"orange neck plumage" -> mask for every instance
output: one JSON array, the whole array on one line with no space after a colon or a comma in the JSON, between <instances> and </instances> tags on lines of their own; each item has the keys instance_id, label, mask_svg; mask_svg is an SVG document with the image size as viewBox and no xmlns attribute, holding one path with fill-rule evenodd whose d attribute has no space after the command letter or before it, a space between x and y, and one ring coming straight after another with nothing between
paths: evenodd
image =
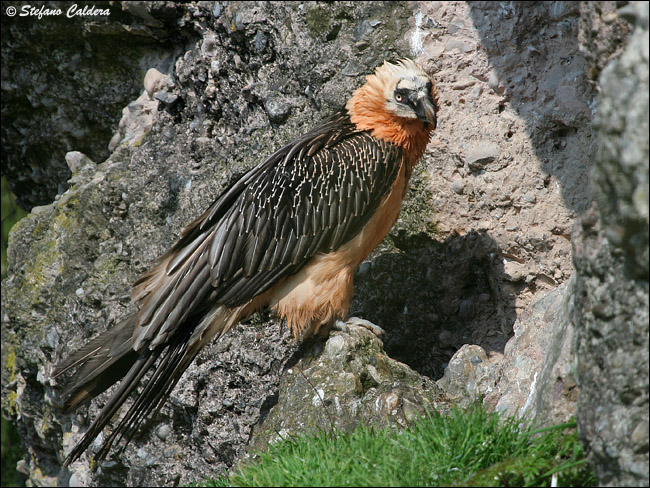
<instances>
[{"instance_id":1,"label":"orange neck plumage","mask_svg":"<svg viewBox=\"0 0 650 488\"><path fill-rule=\"evenodd\" d=\"M421 158L429 141L432 126L425 127L421 120L404 118L387 112L384 106L384 98L383 91L377 83L373 83L374 76L369 76L367 84L358 89L346 105L352 123L360 130L369 130L373 136L399 146L402 148L410 170Z\"/></svg>"}]
</instances>

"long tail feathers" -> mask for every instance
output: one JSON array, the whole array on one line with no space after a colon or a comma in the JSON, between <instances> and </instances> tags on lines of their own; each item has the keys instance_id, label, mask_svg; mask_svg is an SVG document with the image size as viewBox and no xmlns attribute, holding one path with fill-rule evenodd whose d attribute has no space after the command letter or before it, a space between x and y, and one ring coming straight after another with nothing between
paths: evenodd
<instances>
[{"instance_id":1,"label":"long tail feathers","mask_svg":"<svg viewBox=\"0 0 650 488\"><path fill-rule=\"evenodd\" d=\"M160 362L156 367L154 373L118 425L109 437L96 456L95 460L99 462L105 458L114 442L119 442L123 437L127 445L136 432L138 427L145 419L154 417L198 352L188 352L185 341L179 342L175 345L170 346L165 352ZM133 387L127 392L125 387L123 399L117 401L121 404L132 391ZM149 369L153 363L152 359L143 364L143 369ZM119 406L108 414L110 419ZM141 379L141 375L135 380L136 384ZM101 429L92 435L97 435ZM103 410L99 418L103 417ZM154 353L156 357L161 354ZM120 390L124 389L121 384Z\"/></svg>"},{"instance_id":2,"label":"long tail feathers","mask_svg":"<svg viewBox=\"0 0 650 488\"><path fill-rule=\"evenodd\" d=\"M71 411L80 405L87 402L104 391L125 376L139 356L131 347L131 339L136 323L136 316L132 315L114 326L82 347L56 366L51 374L54 379L80 365L79 369L67 383L66 389L63 393L63 411Z\"/></svg>"},{"instance_id":3,"label":"long tail feathers","mask_svg":"<svg viewBox=\"0 0 650 488\"><path fill-rule=\"evenodd\" d=\"M142 422L156 413L202 347L188 347L194 327L187 323L184 334L177 335L167 346L161 346L152 350L146 348L140 353L131 350L131 336L137 317L132 316L119 323L74 353L55 368L53 374L55 378L75 367L80 366L63 393L63 408L68 411L100 394L112 385L122 379L118 388L110 397L98 416L91 424L81 440L67 455L64 466L68 465L80 457L102 431L138 386L147 372L153 372L128 410L95 456L95 461L99 462L105 458L113 444L124 438L127 445Z\"/></svg>"},{"instance_id":4,"label":"long tail feathers","mask_svg":"<svg viewBox=\"0 0 650 488\"><path fill-rule=\"evenodd\" d=\"M155 361L156 357L150 350L146 350L141 356L137 357L135 362L121 383L118 389L110 398L100 413L90 426L82 438L68 454L64 463L64 467L76 460L89 447L136 387L139 381ZM108 442L103 445L100 452L104 452L102 458L107 454L115 434L119 432L121 424L111 435Z\"/></svg>"}]
</instances>

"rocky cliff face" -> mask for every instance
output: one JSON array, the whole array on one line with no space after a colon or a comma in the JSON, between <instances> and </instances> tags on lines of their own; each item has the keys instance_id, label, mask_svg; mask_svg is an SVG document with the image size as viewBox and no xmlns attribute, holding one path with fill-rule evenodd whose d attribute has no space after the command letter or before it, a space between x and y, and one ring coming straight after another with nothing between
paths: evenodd
<instances>
[{"instance_id":1,"label":"rocky cliff face","mask_svg":"<svg viewBox=\"0 0 650 488\"><path fill-rule=\"evenodd\" d=\"M132 66L114 91L94 76L56 77L67 64L49 66L48 73L70 92L113 93L110 103L85 104L108 121L98 133L75 132L80 140L65 138L71 124L52 124L40 142L30 138L48 158L37 158L52 188L70 188L20 222L10 238L10 274L3 283L3 410L17 422L29 453L21 466L35 484L163 485L190 482L231 467L249 446L262 447L278 432L297 433L309 425L352 427L361 421L406 423L425 408L443 409L482 394L486 405L507 412L522 411L547 424L564 420L578 411L581 431L605 483L647 480L647 274L639 273L647 253L647 139L647 89L644 133L642 105L624 121L616 104L597 98L598 77L603 70L603 91L635 73L639 80L626 86L626 104L643 82L643 64L621 60L617 68L604 68L623 51L631 19L643 18L606 1L590 7L576 3L344 2L327 3L167 2L111 5L111 17L80 22L92 48L98 30L119 45L136 33L155 52L110 48L104 57L85 47L89 73L122 73L115 68ZM191 366L164 407L143 435L93 473L86 458L61 471L62 456L100 409L101 399L67 417L51 405L57 388L49 379L51 364L132 309L129 285L231 181L340 106L378 63L405 56L417 58L438 80L442 105L439 127L413 176L410 193L396 227L358 271L352 312L385 328L383 342L359 329L297 348L274 318L261 313L203 352ZM3 65L3 80L15 80L11 97L2 96L15 131L26 125L21 100L35 98L39 85ZM13 23L11 42L3 45L3 61L20 50L33 30L65 32L72 24ZM14 185L24 202L43 203L53 191L38 192L22 157L7 165L27 186ZM594 197L605 202L603 220L591 209L572 235L573 221L591 205L590 162L598 161L599 175L621 174L616 181L595 175ZM623 424L602 424L602 405L610 412L632 412L633 420ZM68 100L54 99L67 119L80 120ZM124 96L133 79L144 81L135 95ZM45 119L33 116L34 124L22 130L34 135ZM611 307L599 312L605 290L612 293ZM596 334L611 330L603 337L619 337L601 348ZM631 144L642 148L623 160L618 155ZM600 226L608 239L621 238L603 251ZM603 107L597 132L592 124L595 107ZM575 370L574 333L582 355ZM72 174L70 181L60 168L64 160ZM647 49L637 49L644 58L647 87ZM617 362L624 344L627 362Z\"/></svg>"},{"instance_id":2,"label":"rocky cliff face","mask_svg":"<svg viewBox=\"0 0 650 488\"><path fill-rule=\"evenodd\" d=\"M23 1L13 4L17 11L16 16L2 15L2 98L3 102L2 147L2 175L6 176L21 206L28 210L34 206L47 204L67 188L71 172L65 161L65 154L70 151L80 151L97 161L103 161L109 154L105 138L119 121L121 109L138 95L145 72L150 68L168 70L194 32L177 28L176 22L183 12L174 5L153 5L148 8L133 4L111 9L110 15L79 16L66 14L73 4ZM77 2L77 12L83 11L83 6L93 6L92 2ZM47 14L58 9L62 12L58 15ZM20 15L31 11L34 15Z\"/></svg>"},{"instance_id":3,"label":"rocky cliff face","mask_svg":"<svg viewBox=\"0 0 650 488\"><path fill-rule=\"evenodd\" d=\"M592 173L596 206L584 214L575 225L573 237L573 254L577 280L574 316L577 334L576 349L576 375L580 391L577 416L582 437L591 451L590 458L602 484L613 486L644 486L648 484L648 337L648 160L648 3L640 2L626 7L623 12L635 27L623 53L603 69L600 79L601 92L594 124L598 132L598 147Z\"/></svg>"}]
</instances>

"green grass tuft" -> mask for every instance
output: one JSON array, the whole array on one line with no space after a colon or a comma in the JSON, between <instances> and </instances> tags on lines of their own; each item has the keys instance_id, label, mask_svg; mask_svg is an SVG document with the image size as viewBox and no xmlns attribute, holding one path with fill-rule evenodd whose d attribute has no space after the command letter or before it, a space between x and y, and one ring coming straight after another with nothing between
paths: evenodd
<instances>
[{"instance_id":1,"label":"green grass tuft","mask_svg":"<svg viewBox=\"0 0 650 488\"><path fill-rule=\"evenodd\" d=\"M229 477L207 480L196 486L550 486L552 478L560 486L596 486L597 481L585 461L575 430L575 422L537 430L529 424L513 417L502 419L495 413L488 413L478 404L464 411L456 408L446 417L435 413L421 419L406 430L361 426L351 433L326 433L322 431L289 439L274 445L252 462L242 466Z\"/></svg>"}]
</instances>

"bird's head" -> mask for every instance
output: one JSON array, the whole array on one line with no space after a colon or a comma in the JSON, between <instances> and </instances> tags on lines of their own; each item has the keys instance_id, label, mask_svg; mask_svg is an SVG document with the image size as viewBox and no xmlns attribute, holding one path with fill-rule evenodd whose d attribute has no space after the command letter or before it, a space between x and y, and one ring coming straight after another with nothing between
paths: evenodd
<instances>
[{"instance_id":1,"label":"bird's head","mask_svg":"<svg viewBox=\"0 0 650 488\"><path fill-rule=\"evenodd\" d=\"M386 62L375 69L375 73L366 77L366 83L355 92L346 106L351 115L372 119L372 117L379 118L419 119L424 122L424 129L436 129L438 105L436 87L432 80L423 69L410 59L404 59L394 63Z\"/></svg>"},{"instance_id":2,"label":"bird's head","mask_svg":"<svg viewBox=\"0 0 650 488\"><path fill-rule=\"evenodd\" d=\"M409 59L403 59L394 64L386 62L375 70L375 76L384 87L383 94L385 102L385 109L397 116L409 119L420 119L426 124L431 124L432 129L436 129L438 108L437 99L437 91L431 79L419 66Z\"/></svg>"},{"instance_id":3,"label":"bird's head","mask_svg":"<svg viewBox=\"0 0 650 488\"><path fill-rule=\"evenodd\" d=\"M401 146L409 152L414 160L422 156L431 132L437 125L438 102L436 85L431 78L423 69L410 59L404 59L395 63L385 62L375 69L374 73L366 77L366 83L355 92L346 105L351 121L361 130L368 130L376 137Z\"/></svg>"}]
</instances>

